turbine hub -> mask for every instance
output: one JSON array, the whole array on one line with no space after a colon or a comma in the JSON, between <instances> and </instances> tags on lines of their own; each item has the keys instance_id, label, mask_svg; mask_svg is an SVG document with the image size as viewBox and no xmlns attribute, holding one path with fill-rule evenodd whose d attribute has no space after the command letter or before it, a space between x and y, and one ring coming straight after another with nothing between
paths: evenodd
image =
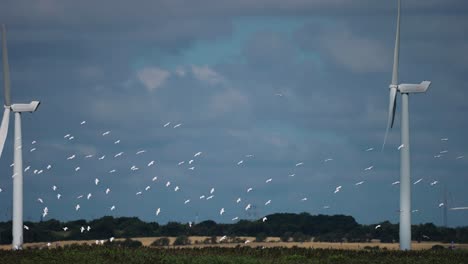
<instances>
[{"instance_id":1,"label":"turbine hub","mask_svg":"<svg viewBox=\"0 0 468 264\"><path fill-rule=\"evenodd\" d=\"M394 89L398 90L398 85L392 84L390 86L389 84L389 89L393 89L394 87Z\"/></svg>"}]
</instances>

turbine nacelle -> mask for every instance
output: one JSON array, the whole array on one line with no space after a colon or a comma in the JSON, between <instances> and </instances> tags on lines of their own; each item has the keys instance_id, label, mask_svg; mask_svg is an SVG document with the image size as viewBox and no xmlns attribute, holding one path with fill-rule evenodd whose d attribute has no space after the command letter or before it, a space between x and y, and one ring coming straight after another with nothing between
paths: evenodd
<instances>
[{"instance_id":1,"label":"turbine nacelle","mask_svg":"<svg viewBox=\"0 0 468 264\"><path fill-rule=\"evenodd\" d=\"M430 81L424 81L419 84L405 84L395 85L393 84L389 85L389 89L395 89L401 93L422 93L426 92L429 87L431 83Z\"/></svg>"},{"instance_id":2,"label":"turbine nacelle","mask_svg":"<svg viewBox=\"0 0 468 264\"><path fill-rule=\"evenodd\" d=\"M40 104L40 102L38 101L32 101L31 103L27 104L12 104L11 106L11 110L14 112L29 112L31 113L37 110L37 109Z\"/></svg>"},{"instance_id":3,"label":"turbine nacelle","mask_svg":"<svg viewBox=\"0 0 468 264\"><path fill-rule=\"evenodd\" d=\"M402 84L398 85L398 89L400 92L401 93L422 93L426 92L429 87L431 83L430 81L424 81L419 84Z\"/></svg>"}]
</instances>

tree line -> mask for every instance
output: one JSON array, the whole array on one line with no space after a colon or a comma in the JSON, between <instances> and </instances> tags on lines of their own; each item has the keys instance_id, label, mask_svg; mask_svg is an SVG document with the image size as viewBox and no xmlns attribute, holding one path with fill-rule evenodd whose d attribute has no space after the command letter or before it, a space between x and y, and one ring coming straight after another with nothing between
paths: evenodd
<instances>
[{"instance_id":1,"label":"tree line","mask_svg":"<svg viewBox=\"0 0 468 264\"><path fill-rule=\"evenodd\" d=\"M111 237L120 238L145 237L210 236L249 236L256 237L258 241L263 237L279 237L283 241L293 241L302 242L307 241L338 242L368 242L375 239L385 242L398 242L399 232L398 224L393 224L387 221L379 223L380 227L375 229L376 225L359 225L352 216L340 215L311 215L307 213L294 214L290 213L277 213L268 216L264 223L262 219L254 220L241 220L233 224L219 223L209 220L191 225L187 223L169 222L164 225L154 222L145 222L136 217L118 217L106 216L91 221L81 220L62 222L54 219L38 222L24 222L29 230L24 230L24 242L49 242L63 240L94 240L107 239ZM464 243L468 243L468 227L449 228L436 226L431 223L412 225L412 238L416 241L430 241ZM0 244L10 244L12 240L12 221L7 222L0 222ZM91 227L90 231L81 232L80 227Z\"/></svg>"}]
</instances>

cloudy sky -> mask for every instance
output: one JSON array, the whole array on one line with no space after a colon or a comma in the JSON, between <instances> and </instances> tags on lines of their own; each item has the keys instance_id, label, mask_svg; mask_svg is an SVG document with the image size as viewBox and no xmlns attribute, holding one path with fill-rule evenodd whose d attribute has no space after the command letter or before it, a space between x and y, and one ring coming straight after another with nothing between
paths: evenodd
<instances>
[{"instance_id":1,"label":"cloudy sky","mask_svg":"<svg viewBox=\"0 0 468 264\"><path fill-rule=\"evenodd\" d=\"M400 111L384 152L380 152L385 130L396 21L396 1L355 0L249 0L227 1L211 0L189 1L176 0L136 1L9 0L1 2L0 22L7 24L13 103L41 100L37 113L23 115L23 147L24 167L31 166L24 176L24 214L26 220L38 221L45 205L49 210L48 218L64 220L97 218L104 215L137 216L147 221L189 221L209 219L230 224L232 217L254 219L274 212L301 212L353 215L359 223L370 224L385 220L399 222L399 186L391 184L399 179ZM410 84L431 79L432 84L427 93L410 96L412 182L423 179L412 187L413 223L432 222L442 225L442 209L437 206L443 201L444 186L448 189L449 207L468 206L468 193L465 189L468 177L467 71L468 67L468 4L463 0L403 0L399 80ZM13 130L10 125L10 133L0 163L0 220L11 219ZM468 211L449 211L450 226L468 225ZM212 199L198 199L202 195L209 196L211 188L215 188ZM254 206L250 211L243 210L248 203ZM220 208L225 208L226 214L219 216ZM156 208L161 208L161 215L155 216ZM336 186L342 186L341 191L334 194ZM63 138L67 134L73 136L72 140ZM439 159L433 157L447 150ZM153 159L156 165L146 166ZM76 203L82 208L75 212ZM101 179L96 187L95 178Z\"/></svg>"}]
</instances>

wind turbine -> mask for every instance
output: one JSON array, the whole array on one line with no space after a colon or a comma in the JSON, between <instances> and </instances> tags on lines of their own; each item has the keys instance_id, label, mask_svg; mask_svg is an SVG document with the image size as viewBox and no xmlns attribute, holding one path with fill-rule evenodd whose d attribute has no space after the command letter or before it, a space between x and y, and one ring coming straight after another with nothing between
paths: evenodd
<instances>
[{"instance_id":1,"label":"wind turbine","mask_svg":"<svg viewBox=\"0 0 468 264\"><path fill-rule=\"evenodd\" d=\"M6 32L5 25L2 24L2 41L3 73L5 109L0 127L0 158L3 151L4 145L7 137L10 117L10 111L13 111L15 117L14 138L14 153L13 186L13 221L12 236L13 234L12 248L16 250L22 249L23 241L23 177L22 154L21 116L21 113L26 112L32 112L36 111L40 103L39 101L33 101L28 104L11 104L10 89L10 81L6 37Z\"/></svg>"},{"instance_id":2,"label":"wind turbine","mask_svg":"<svg viewBox=\"0 0 468 264\"><path fill-rule=\"evenodd\" d=\"M401 0L398 0L398 10L396 36L394 55L394 62L393 67L392 82L389 87L390 89L389 106L387 128L382 149L384 148L389 129L393 127L395 114L397 93L399 92L402 97L402 105L401 109L402 113L401 118L401 139L402 147L400 151L400 221L399 230L400 250L411 250L411 189L410 166L410 151L409 128L409 93L425 93L430 84L430 81L424 81L419 84L398 84L398 65L399 57L400 35L400 12Z\"/></svg>"}]
</instances>

